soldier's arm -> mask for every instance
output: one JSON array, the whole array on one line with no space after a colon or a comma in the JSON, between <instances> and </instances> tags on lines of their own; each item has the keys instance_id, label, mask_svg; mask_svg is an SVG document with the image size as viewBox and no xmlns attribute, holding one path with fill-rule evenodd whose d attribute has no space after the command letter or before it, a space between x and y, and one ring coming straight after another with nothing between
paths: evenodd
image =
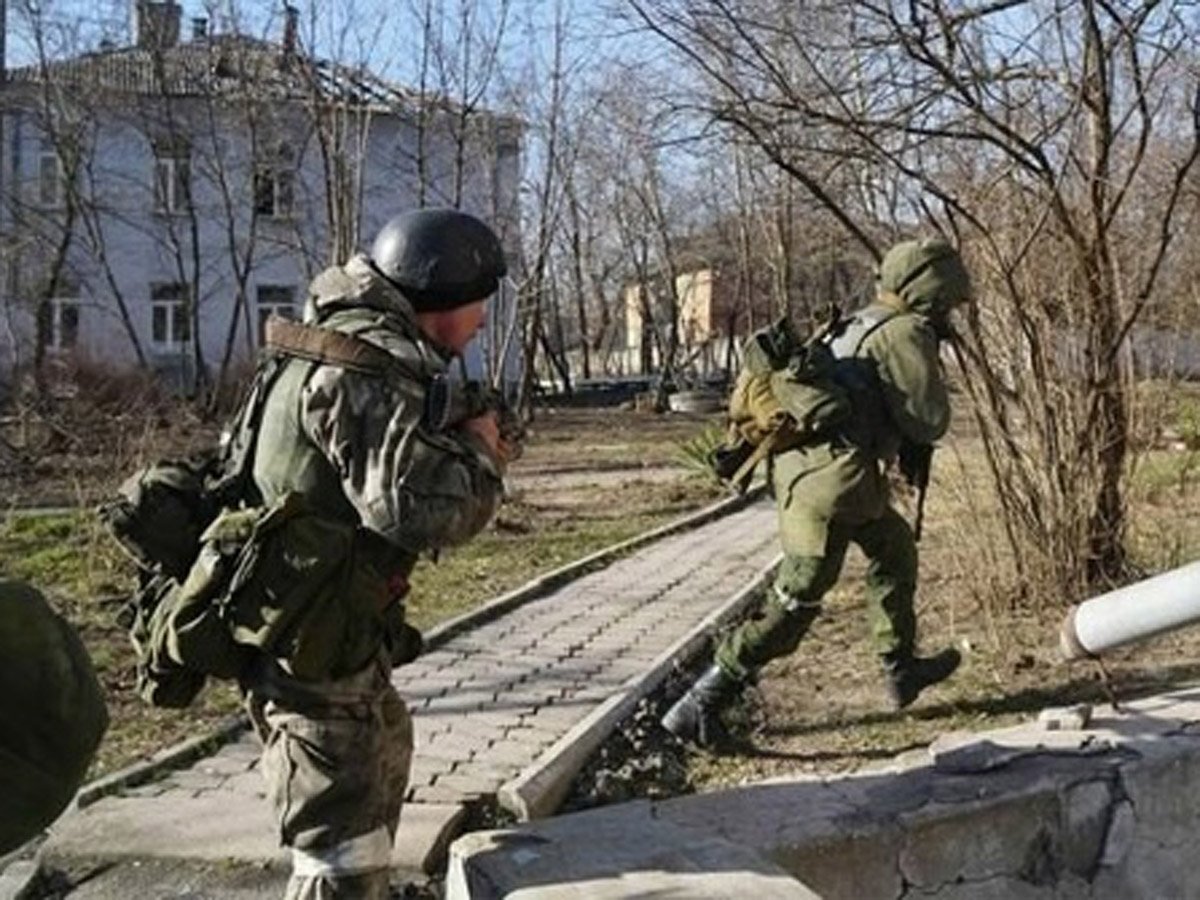
<instances>
[{"instance_id":1,"label":"soldier's arm","mask_svg":"<svg viewBox=\"0 0 1200 900\"><path fill-rule=\"evenodd\" d=\"M470 538L487 524L499 503L502 483L496 462L478 439L461 430L434 433L424 426L424 390L417 382L378 378L323 366L312 375L302 397L302 420L307 433L338 471L345 494L367 527L401 548L414 552L456 545Z\"/></svg>"},{"instance_id":2,"label":"soldier's arm","mask_svg":"<svg viewBox=\"0 0 1200 900\"><path fill-rule=\"evenodd\" d=\"M901 316L882 326L870 340L867 349L870 356L875 359L886 406L890 415L903 437L918 444L930 444L944 435L950 423L950 404L938 352L938 340L931 326L919 316Z\"/></svg>"}]
</instances>

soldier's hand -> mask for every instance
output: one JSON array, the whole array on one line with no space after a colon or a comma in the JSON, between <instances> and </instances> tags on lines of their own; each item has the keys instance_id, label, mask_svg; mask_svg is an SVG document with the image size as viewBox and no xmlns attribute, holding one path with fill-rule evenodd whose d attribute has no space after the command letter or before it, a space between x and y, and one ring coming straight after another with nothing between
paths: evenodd
<instances>
[{"instance_id":1,"label":"soldier's hand","mask_svg":"<svg viewBox=\"0 0 1200 900\"><path fill-rule=\"evenodd\" d=\"M919 489L928 483L933 449L932 445L903 440L901 444L898 455L898 464L900 471L910 486Z\"/></svg>"},{"instance_id":2,"label":"soldier's hand","mask_svg":"<svg viewBox=\"0 0 1200 900\"><path fill-rule=\"evenodd\" d=\"M507 444L501 439L498 418L495 411L489 410L481 415L462 421L461 427L481 440L495 458L503 465L508 462Z\"/></svg>"}]
</instances>

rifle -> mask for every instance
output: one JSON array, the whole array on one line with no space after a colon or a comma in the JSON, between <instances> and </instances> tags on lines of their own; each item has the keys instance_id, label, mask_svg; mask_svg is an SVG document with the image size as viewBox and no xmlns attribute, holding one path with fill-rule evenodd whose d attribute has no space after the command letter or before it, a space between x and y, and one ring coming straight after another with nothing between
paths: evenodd
<instances>
[{"instance_id":1,"label":"rifle","mask_svg":"<svg viewBox=\"0 0 1200 900\"><path fill-rule=\"evenodd\" d=\"M526 435L525 425L519 413L513 408L499 388L476 380L454 382L442 375L435 375L427 392L424 422L431 431L440 432L452 428L465 421L493 411L496 415L500 436L512 450L514 460L519 454Z\"/></svg>"},{"instance_id":2,"label":"rifle","mask_svg":"<svg viewBox=\"0 0 1200 900\"><path fill-rule=\"evenodd\" d=\"M932 459L934 448L932 444L922 444L903 440L898 455L899 468L909 485L917 491L916 511L913 526L914 540L919 542L922 532L925 502L930 476Z\"/></svg>"}]
</instances>

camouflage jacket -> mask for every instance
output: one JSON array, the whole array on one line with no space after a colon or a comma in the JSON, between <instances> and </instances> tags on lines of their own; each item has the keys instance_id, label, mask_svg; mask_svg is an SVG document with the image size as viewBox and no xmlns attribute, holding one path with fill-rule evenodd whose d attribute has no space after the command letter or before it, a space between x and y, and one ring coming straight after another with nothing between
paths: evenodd
<instances>
[{"instance_id":1,"label":"camouflage jacket","mask_svg":"<svg viewBox=\"0 0 1200 900\"><path fill-rule=\"evenodd\" d=\"M435 432L423 425L426 392L433 376L445 372L451 356L420 333L408 300L374 271L364 256L356 256L344 266L326 269L311 284L304 317L308 323L353 334L387 351L397 361L399 373L385 378L300 359L288 359L264 404L253 467L253 481L268 505L287 492L299 492L322 514L359 524L382 538L394 554L397 567L422 552L462 543L486 526L501 495L501 472L486 446L461 428Z\"/></svg>"},{"instance_id":2,"label":"camouflage jacket","mask_svg":"<svg viewBox=\"0 0 1200 900\"><path fill-rule=\"evenodd\" d=\"M888 504L888 482L883 468L895 455L902 439L928 444L943 436L950 422L949 398L938 355L939 341L927 316L902 303L887 320L869 332L856 351L854 364L871 376L852 389L854 423L847 430L848 439L805 447L779 454L774 463L773 483L780 510L781 537L785 551L798 555L817 556L823 554L828 524L834 519L853 525L881 516Z\"/></svg>"},{"instance_id":3,"label":"camouflage jacket","mask_svg":"<svg viewBox=\"0 0 1200 900\"><path fill-rule=\"evenodd\" d=\"M0 857L36 835L65 809L82 781L109 722L101 688L83 643L70 625L52 610L38 591L20 582L0 579L0 799Z\"/></svg>"}]
</instances>

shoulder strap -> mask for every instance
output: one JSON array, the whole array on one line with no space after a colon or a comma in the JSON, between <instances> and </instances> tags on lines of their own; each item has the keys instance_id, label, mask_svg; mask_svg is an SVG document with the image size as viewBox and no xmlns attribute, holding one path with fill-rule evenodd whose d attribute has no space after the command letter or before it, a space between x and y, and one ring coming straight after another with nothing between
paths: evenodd
<instances>
[{"instance_id":1,"label":"shoulder strap","mask_svg":"<svg viewBox=\"0 0 1200 900\"><path fill-rule=\"evenodd\" d=\"M260 361L250 385L232 421L228 436L221 447L219 476L208 487L220 507L232 507L243 501L254 502L250 489L252 484L251 471L258 438L258 426L269 391L284 368L288 357L270 352Z\"/></svg>"},{"instance_id":2,"label":"shoulder strap","mask_svg":"<svg viewBox=\"0 0 1200 900\"><path fill-rule=\"evenodd\" d=\"M888 310L886 311L878 311L869 317L865 317L865 327L855 345L852 356L857 357L866 340L879 329L888 322L902 314L902 310Z\"/></svg>"},{"instance_id":3,"label":"shoulder strap","mask_svg":"<svg viewBox=\"0 0 1200 900\"><path fill-rule=\"evenodd\" d=\"M905 310L885 309L872 305L861 310L852 317L844 330L830 341L830 348L839 359L848 359L858 357L863 346L867 339L888 322L900 315L904 314Z\"/></svg>"},{"instance_id":4,"label":"shoulder strap","mask_svg":"<svg viewBox=\"0 0 1200 900\"><path fill-rule=\"evenodd\" d=\"M355 335L332 329L300 323L280 317L268 317L265 327L265 346L287 356L296 357L323 364L332 365L367 374L382 376L396 364L393 356L383 349Z\"/></svg>"}]
</instances>

